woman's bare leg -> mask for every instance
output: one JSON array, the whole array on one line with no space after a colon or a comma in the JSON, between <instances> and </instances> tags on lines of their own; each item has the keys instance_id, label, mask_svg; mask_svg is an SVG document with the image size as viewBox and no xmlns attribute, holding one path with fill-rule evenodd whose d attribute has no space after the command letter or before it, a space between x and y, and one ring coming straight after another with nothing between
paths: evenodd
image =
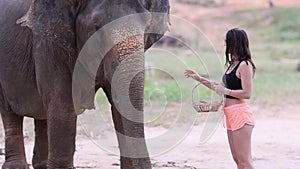
<instances>
[{"instance_id":1,"label":"woman's bare leg","mask_svg":"<svg viewBox=\"0 0 300 169\"><path fill-rule=\"evenodd\" d=\"M227 134L230 148L232 156L236 164L238 164L238 161L235 148L234 146L232 132L234 131L228 130L227 129Z\"/></svg>"},{"instance_id":2,"label":"woman's bare leg","mask_svg":"<svg viewBox=\"0 0 300 169\"><path fill-rule=\"evenodd\" d=\"M241 129L234 131L232 131L232 139L233 147L234 147L237 158L238 164L238 169L254 169L251 151L251 139L252 131L254 126L248 125L244 125Z\"/></svg>"}]
</instances>

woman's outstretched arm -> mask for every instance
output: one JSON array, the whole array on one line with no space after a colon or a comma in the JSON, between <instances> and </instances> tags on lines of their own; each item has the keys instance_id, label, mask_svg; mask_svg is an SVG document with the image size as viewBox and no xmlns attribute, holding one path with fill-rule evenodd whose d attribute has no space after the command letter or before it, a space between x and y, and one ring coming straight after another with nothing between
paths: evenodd
<instances>
[{"instance_id":1,"label":"woman's outstretched arm","mask_svg":"<svg viewBox=\"0 0 300 169\"><path fill-rule=\"evenodd\" d=\"M212 90L214 90L213 86L215 85L215 82L210 81L207 79L199 75L196 71L189 69L187 70L185 70L185 75L188 79L190 77L199 82L207 87Z\"/></svg>"}]
</instances>

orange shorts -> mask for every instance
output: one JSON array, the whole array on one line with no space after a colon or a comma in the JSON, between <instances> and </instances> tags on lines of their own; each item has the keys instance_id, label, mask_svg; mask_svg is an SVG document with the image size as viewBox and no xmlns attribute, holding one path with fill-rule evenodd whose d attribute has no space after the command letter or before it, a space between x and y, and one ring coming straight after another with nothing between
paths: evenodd
<instances>
[{"instance_id":1,"label":"orange shorts","mask_svg":"<svg viewBox=\"0 0 300 169\"><path fill-rule=\"evenodd\" d=\"M227 130L231 130L232 131L237 130L241 128L246 124L255 126L255 121L254 116L252 112L250 107L246 104L248 103L240 103L242 104L237 104L226 107L224 107L224 112L226 119L226 124Z\"/></svg>"}]
</instances>

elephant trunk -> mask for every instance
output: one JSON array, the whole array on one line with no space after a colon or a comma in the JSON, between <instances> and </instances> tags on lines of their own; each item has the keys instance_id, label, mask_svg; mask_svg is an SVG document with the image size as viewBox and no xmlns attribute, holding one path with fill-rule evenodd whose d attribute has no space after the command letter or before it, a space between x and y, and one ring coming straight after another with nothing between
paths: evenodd
<instances>
[{"instance_id":1,"label":"elephant trunk","mask_svg":"<svg viewBox=\"0 0 300 169\"><path fill-rule=\"evenodd\" d=\"M113 50L116 53L118 65L113 72L111 79L111 98L113 106L113 117L118 139L121 156L121 168L151 168L149 156L144 136L144 116L143 112L144 88L144 80L145 76L144 67L144 38L143 29L139 29L139 26L129 27L136 29L134 30L124 31L124 27L121 32L126 32L126 35L123 34L123 38L118 40Z\"/></svg>"},{"instance_id":2,"label":"elephant trunk","mask_svg":"<svg viewBox=\"0 0 300 169\"><path fill-rule=\"evenodd\" d=\"M117 112L121 116L117 123L121 123L122 127L120 128L116 127L118 133L118 137L120 144L125 146L135 142L132 146L141 145L144 141L144 126L143 119L144 121L143 109L144 87L144 62L143 47L140 51L135 53L122 59L121 64L117 68L112 79L111 88L113 103L116 110L113 112ZM134 148L129 145L129 149L121 149L121 155L123 151L134 150ZM144 156L149 154L140 154ZM139 151L134 153L140 153Z\"/></svg>"}]
</instances>

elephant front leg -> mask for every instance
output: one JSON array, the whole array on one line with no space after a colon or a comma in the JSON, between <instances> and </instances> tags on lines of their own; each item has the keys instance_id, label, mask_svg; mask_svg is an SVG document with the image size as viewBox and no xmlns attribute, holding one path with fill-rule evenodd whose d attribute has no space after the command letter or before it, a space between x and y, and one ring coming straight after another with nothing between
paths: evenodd
<instances>
[{"instance_id":1,"label":"elephant front leg","mask_svg":"<svg viewBox=\"0 0 300 169\"><path fill-rule=\"evenodd\" d=\"M49 146L48 163L47 165L48 169L68 169L73 168L73 158L75 151L76 124L77 117L75 113L72 109L66 109L67 105L62 106L60 103L64 103L68 99L64 100L57 99L57 103L50 106L51 107L49 111L48 118L48 138Z\"/></svg>"},{"instance_id":2,"label":"elephant front leg","mask_svg":"<svg viewBox=\"0 0 300 169\"><path fill-rule=\"evenodd\" d=\"M35 143L34 147L33 156L32 162L34 169L47 169L48 150L48 145L47 126L47 120L39 120L35 119L34 124L35 122Z\"/></svg>"},{"instance_id":3,"label":"elephant front leg","mask_svg":"<svg viewBox=\"0 0 300 169\"><path fill-rule=\"evenodd\" d=\"M47 169L70 169L74 167L73 157L75 152L76 125L77 117L73 107L72 100L69 88L62 88L59 84L57 88L52 89L57 92L55 92L50 95L46 95L43 97L49 98L49 102L46 102L47 108L47 124L43 121L36 121L36 125L42 128L35 130L39 134L36 139L42 139L36 142L35 148L34 150L35 152L33 160L35 168L39 168L43 169L44 165L44 160L47 154L44 149L48 149ZM48 136L48 146L45 138L46 136ZM45 129L45 125L47 125L47 134ZM44 140L44 142L41 141Z\"/></svg>"},{"instance_id":4,"label":"elephant front leg","mask_svg":"<svg viewBox=\"0 0 300 169\"><path fill-rule=\"evenodd\" d=\"M8 112L4 110L1 110L1 114L5 131L5 162L2 166L2 169L29 169L29 167L26 161L24 145L23 132L23 117L15 114L11 112Z\"/></svg>"},{"instance_id":5,"label":"elephant front leg","mask_svg":"<svg viewBox=\"0 0 300 169\"><path fill-rule=\"evenodd\" d=\"M70 73L70 69L66 58L70 57L66 51L56 44L49 40L35 35L34 38L34 53L36 77L37 81L37 86L43 101L47 116L48 153L47 169L68 169L73 168L73 158L75 150L76 124L77 116L74 109L72 94L72 76Z\"/></svg>"},{"instance_id":6,"label":"elephant front leg","mask_svg":"<svg viewBox=\"0 0 300 169\"><path fill-rule=\"evenodd\" d=\"M53 87L49 95L44 95L45 98L48 98L48 102L45 102L47 106L47 123L48 145L48 158L47 169L68 169L73 168L74 163L73 158L75 151L76 128L77 116L74 109L71 90L67 79L57 79L56 84L57 86Z\"/></svg>"}]
</instances>

